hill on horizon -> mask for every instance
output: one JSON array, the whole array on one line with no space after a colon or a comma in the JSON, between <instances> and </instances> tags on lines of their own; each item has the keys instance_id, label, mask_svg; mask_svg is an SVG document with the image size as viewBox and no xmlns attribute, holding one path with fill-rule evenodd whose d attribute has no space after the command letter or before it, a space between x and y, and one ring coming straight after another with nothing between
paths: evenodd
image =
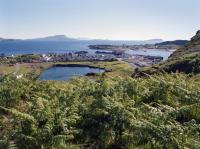
<instances>
[{"instance_id":1,"label":"hill on horizon","mask_svg":"<svg viewBox=\"0 0 200 149\"><path fill-rule=\"evenodd\" d=\"M157 46L162 45L172 45L183 46L189 42L188 40L176 40L172 41L166 41L159 43L154 44Z\"/></svg>"}]
</instances>

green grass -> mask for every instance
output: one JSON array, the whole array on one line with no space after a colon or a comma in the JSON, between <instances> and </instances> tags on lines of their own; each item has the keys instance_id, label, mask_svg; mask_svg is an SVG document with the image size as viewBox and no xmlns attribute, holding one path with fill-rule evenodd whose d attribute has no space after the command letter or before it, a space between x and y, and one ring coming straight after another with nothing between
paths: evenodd
<instances>
[{"instance_id":1,"label":"green grass","mask_svg":"<svg viewBox=\"0 0 200 149\"><path fill-rule=\"evenodd\" d=\"M1 64L0 67L0 74L4 74L3 75L11 73L17 73L21 74L34 73L35 75L39 75L42 71L43 70L48 68L52 65L48 63L23 63L21 64L16 64L18 65L12 64Z\"/></svg>"}]
</instances>

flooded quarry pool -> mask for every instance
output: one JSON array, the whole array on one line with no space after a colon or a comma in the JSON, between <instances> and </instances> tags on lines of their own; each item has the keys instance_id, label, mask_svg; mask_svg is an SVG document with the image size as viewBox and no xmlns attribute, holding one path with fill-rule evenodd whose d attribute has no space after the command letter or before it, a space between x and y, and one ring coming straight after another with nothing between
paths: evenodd
<instances>
[{"instance_id":1,"label":"flooded quarry pool","mask_svg":"<svg viewBox=\"0 0 200 149\"><path fill-rule=\"evenodd\" d=\"M38 80L60 80L58 81L68 80L74 77L79 76L84 76L91 73L91 74L96 73L101 73L105 72L105 69L88 66L80 65L57 65L55 66L43 71L39 77Z\"/></svg>"}]
</instances>

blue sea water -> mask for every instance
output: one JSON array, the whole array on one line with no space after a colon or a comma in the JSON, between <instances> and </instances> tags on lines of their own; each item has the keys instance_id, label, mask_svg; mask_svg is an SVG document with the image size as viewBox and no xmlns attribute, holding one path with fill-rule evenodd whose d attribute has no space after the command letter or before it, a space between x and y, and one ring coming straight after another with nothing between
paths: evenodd
<instances>
[{"instance_id":1,"label":"blue sea water","mask_svg":"<svg viewBox=\"0 0 200 149\"><path fill-rule=\"evenodd\" d=\"M90 44L83 42L46 42L28 41L22 41L24 42L18 41L14 41L12 42L0 42L0 53L4 53L6 55L10 55L29 54L37 54L56 53L62 53L78 51L83 50L91 51L93 50L89 50L88 45Z\"/></svg>"},{"instance_id":2,"label":"blue sea water","mask_svg":"<svg viewBox=\"0 0 200 149\"><path fill-rule=\"evenodd\" d=\"M83 51L81 50L87 51L90 53L95 53L96 50L89 49L88 45L93 44L106 44L104 43L89 42L79 41L75 41L69 42L71 41L66 42L56 41L58 42L33 41L13 41L11 42L0 42L0 54L3 53L6 55L10 55L29 54L38 54L57 53L65 53L70 52ZM158 56L162 56L164 59L165 60L169 57L172 52L170 51L161 50L153 49L151 49L146 50L128 50L126 53L133 55L143 55ZM108 44L110 43L105 43Z\"/></svg>"}]
</instances>

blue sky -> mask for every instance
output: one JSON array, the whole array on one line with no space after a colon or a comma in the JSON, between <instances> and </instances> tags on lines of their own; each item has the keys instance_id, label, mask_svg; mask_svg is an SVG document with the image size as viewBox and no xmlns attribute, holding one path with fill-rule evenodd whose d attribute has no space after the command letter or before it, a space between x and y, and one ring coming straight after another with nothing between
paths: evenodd
<instances>
[{"instance_id":1,"label":"blue sky","mask_svg":"<svg viewBox=\"0 0 200 149\"><path fill-rule=\"evenodd\" d=\"M118 39L137 40L144 39L161 38L165 40L182 39L190 39L200 27L200 0L0 0L0 37L9 38L29 38L40 37L59 34L64 34L70 37L82 37L104 39Z\"/></svg>"}]
</instances>

